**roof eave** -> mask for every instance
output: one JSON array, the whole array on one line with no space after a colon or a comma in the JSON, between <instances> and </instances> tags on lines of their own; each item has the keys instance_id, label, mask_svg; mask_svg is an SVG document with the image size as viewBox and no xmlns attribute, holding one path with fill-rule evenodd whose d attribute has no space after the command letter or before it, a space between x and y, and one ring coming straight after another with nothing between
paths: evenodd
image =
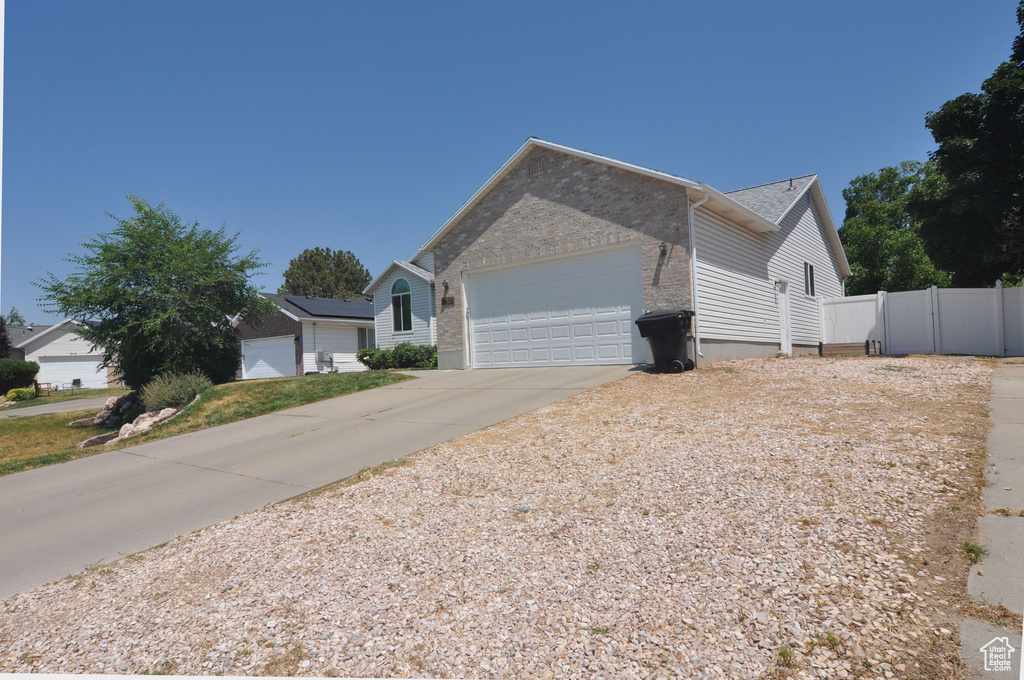
<instances>
[{"instance_id":1,"label":"roof eave","mask_svg":"<svg viewBox=\"0 0 1024 680\"><path fill-rule=\"evenodd\" d=\"M349 325L362 324L374 324L374 318L352 317L322 317L298 317L295 319L301 323L309 322L314 323L328 322L335 323L340 323Z\"/></svg>"},{"instance_id":2,"label":"roof eave","mask_svg":"<svg viewBox=\"0 0 1024 680\"><path fill-rule=\"evenodd\" d=\"M705 206L709 210L730 219L756 233L770 233L780 231L780 227L766 218L746 207L719 191L707 185L701 185L700 190L708 193L709 199Z\"/></svg>"},{"instance_id":3,"label":"roof eave","mask_svg":"<svg viewBox=\"0 0 1024 680\"><path fill-rule=\"evenodd\" d=\"M816 175L806 191L812 192L812 197L818 207L819 217L825 222L828 238L833 247L833 251L840 269L840 273L845 277L852 276L852 270L845 254L845 250L842 244L841 239Z\"/></svg>"},{"instance_id":4,"label":"roof eave","mask_svg":"<svg viewBox=\"0 0 1024 680\"><path fill-rule=\"evenodd\" d=\"M412 260L426 252L432 251L437 242L460 220L499 182L531 151L536 148L544 148L668 182L695 190L703 190L703 185L691 180L573 148L545 141L531 137L458 209L417 251Z\"/></svg>"},{"instance_id":5,"label":"roof eave","mask_svg":"<svg viewBox=\"0 0 1024 680\"><path fill-rule=\"evenodd\" d=\"M398 260L394 260L379 274L378 274L361 293L365 295L371 295L374 288L396 267L400 268L413 275L430 284L434 282L433 275L422 269L419 271L412 269L402 261Z\"/></svg>"},{"instance_id":6,"label":"roof eave","mask_svg":"<svg viewBox=\"0 0 1024 680\"><path fill-rule=\"evenodd\" d=\"M80 325L80 322L73 319L68 318L55 325L51 326L37 335L27 338L13 347L16 349L20 349L28 344L37 340L60 328L64 327L65 324L70 323L76 325Z\"/></svg>"}]
</instances>

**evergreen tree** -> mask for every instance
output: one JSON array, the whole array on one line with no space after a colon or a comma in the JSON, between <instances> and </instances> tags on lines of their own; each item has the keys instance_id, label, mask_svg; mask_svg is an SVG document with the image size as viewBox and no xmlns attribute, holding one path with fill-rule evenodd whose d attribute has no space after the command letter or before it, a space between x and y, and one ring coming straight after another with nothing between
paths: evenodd
<instances>
[{"instance_id":1,"label":"evergreen tree","mask_svg":"<svg viewBox=\"0 0 1024 680\"><path fill-rule=\"evenodd\" d=\"M277 293L304 296L312 296L326 298L346 298L359 296L371 280L371 275L351 251L333 251L329 248L317 248L307 249L291 260L288 268L284 273L284 283L279 289Z\"/></svg>"}]
</instances>

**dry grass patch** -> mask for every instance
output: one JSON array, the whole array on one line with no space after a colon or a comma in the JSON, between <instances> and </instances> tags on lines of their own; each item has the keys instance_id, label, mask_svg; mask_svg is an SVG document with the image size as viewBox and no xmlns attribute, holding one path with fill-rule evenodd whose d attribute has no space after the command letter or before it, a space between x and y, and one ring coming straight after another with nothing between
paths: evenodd
<instances>
[{"instance_id":1,"label":"dry grass patch","mask_svg":"<svg viewBox=\"0 0 1024 680\"><path fill-rule=\"evenodd\" d=\"M95 450L80 450L76 448L79 441L114 430L100 427L74 428L67 426L70 421L95 415L95 410L82 411L0 419L0 475L65 461L91 454Z\"/></svg>"}]
</instances>

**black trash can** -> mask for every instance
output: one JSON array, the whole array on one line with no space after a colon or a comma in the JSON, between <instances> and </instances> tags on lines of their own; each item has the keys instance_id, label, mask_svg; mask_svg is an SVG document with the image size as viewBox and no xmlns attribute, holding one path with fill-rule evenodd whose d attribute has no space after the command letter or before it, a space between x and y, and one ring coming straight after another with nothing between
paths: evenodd
<instances>
[{"instance_id":1,"label":"black trash can","mask_svg":"<svg viewBox=\"0 0 1024 680\"><path fill-rule=\"evenodd\" d=\"M641 336L647 339L650 345L657 372L678 373L694 369L694 362L688 358L686 335L690 329L693 312L689 310L662 310L646 313L635 320Z\"/></svg>"}]
</instances>

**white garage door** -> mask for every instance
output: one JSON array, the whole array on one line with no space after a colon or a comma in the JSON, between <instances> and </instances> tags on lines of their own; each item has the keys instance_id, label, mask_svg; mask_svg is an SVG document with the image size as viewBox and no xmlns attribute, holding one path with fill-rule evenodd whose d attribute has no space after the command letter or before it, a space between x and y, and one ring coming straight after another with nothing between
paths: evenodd
<instances>
[{"instance_id":1,"label":"white garage door","mask_svg":"<svg viewBox=\"0 0 1024 680\"><path fill-rule=\"evenodd\" d=\"M642 314L641 250L638 245L470 274L466 281L471 343L471 365L477 368L644 363L647 351L632 321Z\"/></svg>"},{"instance_id":2,"label":"white garage door","mask_svg":"<svg viewBox=\"0 0 1024 680\"><path fill-rule=\"evenodd\" d=\"M61 387L65 384L71 385L75 379L80 379L83 387L94 388L107 388L107 373L105 368L98 368L103 356L96 355L82 356L39 357L38 361L40 368L37 381L50 383L56 387Z\"/></svg>"},{"instance_id":3,"label":"white garage door","mask_svg":"<svg viewBox=\"0 0 1024 680\"><path fill-rule=\"evenodd\" d=\"M294 377L296 372L295 343L294 336L247 340L242 342L243 364L243 379L255 379L285 377Z\"/></svg>"}]
</instances>

